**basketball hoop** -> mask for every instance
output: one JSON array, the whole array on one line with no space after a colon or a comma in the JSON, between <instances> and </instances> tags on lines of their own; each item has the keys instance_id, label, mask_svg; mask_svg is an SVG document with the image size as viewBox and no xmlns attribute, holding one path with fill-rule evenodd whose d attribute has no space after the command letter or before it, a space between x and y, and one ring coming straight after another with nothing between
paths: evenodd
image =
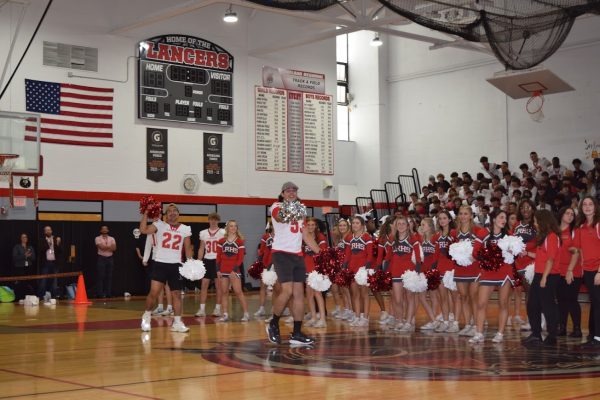
<instances>
[{"instance_id":1,"label":"basketball hoop","mask_svg":"<svg viewBox=\"0 0 600 400\"><path fill-rule=\"evenodd\" d=\"M537 122L541 122L544 118L543 110L544 100L543 91L534 91L531 96L528 100L526 104L526 110L532 119Z\"/></svg>"},{"instance_id":2,"label":"basketball hoop","mask_svg":"<svg viewBox=\"0 0 600 400\"><path fill-rule=\"evenodd\" d=\"M14 185L12 177L12 174L16 159L20 156L16 154L7 153L5 154L0 154L0 181L9 181L9 193L10 207L13 208L14 206Z\"/></svg>"}]
</instances>

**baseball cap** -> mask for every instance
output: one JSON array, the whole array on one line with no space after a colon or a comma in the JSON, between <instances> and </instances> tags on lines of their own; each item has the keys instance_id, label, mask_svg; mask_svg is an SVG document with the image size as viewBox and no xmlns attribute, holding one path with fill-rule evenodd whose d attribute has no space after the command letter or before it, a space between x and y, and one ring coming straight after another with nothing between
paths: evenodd
<instances>
[{"instance_id":1,"label":"baseball cap","mask_svg":"<svg viewBox=\"0 0 600 400\"><path fill-rule=\"evenodd\" d=\"M292 182L290 181L283 183L281 191L283 192L288 189L293 189L298 190L298 186Z\"/></svg>"}]
</instances>

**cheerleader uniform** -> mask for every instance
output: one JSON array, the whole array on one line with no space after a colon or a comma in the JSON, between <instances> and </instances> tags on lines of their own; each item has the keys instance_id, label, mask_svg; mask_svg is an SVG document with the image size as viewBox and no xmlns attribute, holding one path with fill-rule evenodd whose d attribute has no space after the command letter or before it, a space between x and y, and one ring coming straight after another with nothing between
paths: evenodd
<instances>
[{"instance_id":1,"label":"cheerleader uniform","mask_svg":"<svg viewBox=\"0 0 600 400\"><path fill-rule=\"evenodd\" d=\"M266 233L262 236L261 240L258 253L259 260L266 266L264 267L270 268L272 261L272 249L273 237L271 233Z\"/></svg>"},{"instance_id":2,"label":"cheerleader uniform","mask_svg":"<svg viewBox=\"0 0 600 400\"><path fill-rule=\"evenodd\" d=\"M402 282L401 276L408 270L419 270L422 258L419 237L416 235L411 236L398 242L394 241L390 243L386 257L386 262L388 263L393 282Z\"/></svg>"},{"instance_id":3,"label":"cheerleader uniform","mask_svg":"<svg viewBox=\"0 0 600 400\"><path fill-rule=\"evenodd\" d=\"M314 257L317 254L305 243L303 243L303 247L304 259L306 270L306 275L307 275L315 270L315 262ZM316 241L321 251L326 250L327 246L325 237L323 234L319 233L316 238Z\"/></svg>"},{"instance_id":4,"label":"cheerleader uniform","mask_svg":"<svg viewBox=\"0 0 600 400\"><path fill-rule=\"evenodd\" d=\"M524 224L519 222L515 228L513 234L514 236L518 236L522 238L525 245L525 252L535 253L536 249L536 232L532 224ZM535 259L530 257L526 255L516 257L515 264L516 269L520 274L524 274L525 268L529 265L535 262Z\"/></svg>"},{"instance_id":5,"label":"cheerleader uniform","mask_svg":"<svg viewBox=\"0 0 600 400\"><path fill-rule=\"evenodd\" d=\"M377 242L377 246L373 246L378 248L377 249L377 255L376 255L374 267L376 268L380 268L382 266L386 253L389 243L390 245L389 240L390 240L388 236L384 237L382 237L378 238Z\"/></svg>"},{"instance_id":6,"label":"cheerleader uniform","mask_svg":"<svg viewBox=\"0 0 600 400\"><path fill-rule=\"evenodd\" d=\"M370 268L372 262L373 250L373 243L371 235L367 233L363 233L360 237L356 237L352 234L348 235L345 240L345 263L351 272L355 273L362 267Z\"/></svg>"},{"instance_id":7,"label":"cheerleader uniform","mask_svg":"<svg viewBox=\"0 0 600 400\"><path fill-rule=\"evenodd\" d=\"M496 271L490 271L481 269L481 274L479 278L479 284L486 286L503 286L507 282L514 286L513 275L512 271L513 265L503 262L499 269ZM506 233L502 232L496 235L495 235L490 231L483 242L485 246L493 245L497 245L499 240L506 236Z\"/></svg>"},{"instance_id":8,"label":"cheerleader uniform","mask_svg":"<svg viewBox=\"0 0 600 400\"><path fill-rule=\"evenodd\" d=\"M421 237L421 247L423 255L423 262L420 271L418 269L417 272L421 272L425 273L432 269L436 269L436 247L432 240L426 240Z\"/></svg>"},{"instance_id":9,"label":"cheerleader uniform","mask_svg":"<svg viewBox=\"0 0 600 400\"><path fill-rule=\"evenodd\" d=\"M479 262L475 260L477 254L483 243L483 239L487 236L487 229L474 226L472 232L463 233L457 230L452 230L451 236L458 242L467 240L471 241L473 248L472 255L474 260L472 264L465 266L455 265L454 281L459 282L468 283L477 281L480 275Z\"/></svg>"},{"instance_id":10,"label":"cheerleader uniform","mask_svg":"<svg viewBox=\"0 0 600 400\"><path fill-rule=\"evenodd\" d=\"M219 240L217 247L217 271L221 272L222 277L229 277L230 274L235 273L238 277L241 277L241 267L244 259L245 251L244 241L238 237L235 241L230 242L225 237Z\"/></svg>"},{"instance_id":11,"label":"cheerleader uniform","mask_svg":"<svg viewBox=\"0 0 600 400\"><path fill-rule=\"evenodd\" d=\"M444 236L440 233L436 233L432 238L432 242L435 246L434 262L442 277L446 272L456 269L456 264L452 259L449 254L449 248L452 243L454 243L454 238L450 235Z\"/></svg>"},{"instance_id":12,"label":"cheerleader uniform","mask_svg":"<svg viewBox=\"0 0 600 400\"><path fill-rule=\"evenodd\" d=\"M573 283L567 284L565 277L572 255L568 248L574 247L574 243L575 231L571 231L568 227L561 232L561 236L562 244L559 256L560 261L559 266L559 271L561 278L558 286L557 295L557 299L559 310L559 326L561 331L566 335L566 330L568 315L571 314L573 325L573 337L581 337L581 308L578 299L578 295L582 281L583 273L583 269L579 258L573 270Z\"/></svg>"}]
</instances>

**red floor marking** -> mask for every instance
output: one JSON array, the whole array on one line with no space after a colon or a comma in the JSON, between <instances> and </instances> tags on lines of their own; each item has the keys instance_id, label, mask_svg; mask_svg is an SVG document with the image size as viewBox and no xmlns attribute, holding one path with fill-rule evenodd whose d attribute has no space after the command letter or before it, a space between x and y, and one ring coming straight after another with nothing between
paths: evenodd
<instances>
[{"instance_id":1,"label":"red floor marking","mask_svg":"<svg viewBox=\"0 0 600 400\"><path fill-rule=\"evenodd\" d=\"M61 379L33 374L16 371L0 368L0 371L8 373L36 378L50 380L56 382L68 384L87 388L100 390L112 392L131 396L139 398L149 399L154 400L163 400L159 398L141 395L113 389L97 386L89 385L81 383L69 381Z\"/></svg>"}]
</instances>

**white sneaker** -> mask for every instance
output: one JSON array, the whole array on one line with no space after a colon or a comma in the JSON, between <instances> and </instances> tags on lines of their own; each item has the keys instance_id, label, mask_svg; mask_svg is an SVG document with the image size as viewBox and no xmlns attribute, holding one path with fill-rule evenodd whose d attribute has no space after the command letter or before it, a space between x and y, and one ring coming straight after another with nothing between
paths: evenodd
<instances>
[{"instance_id":1,"label":"white sneaker","mask_svg":"<svg viewBox=\"0 0 600 400\"><path fill-rule=\"evenodd\" d=\"M492 340L492 342L496 343L500 343L503 342L503 334L499 332L498 331Z\"/></svg>"},{"instance_id":2,"label":"white sneaker","mask_svg":"<svg viewBox=\"0 0 600 400\"><path fill-rule=\"evenodd\" d=\"M458 332L459 334L459 336L470 336L468 335L472 328L473 327L469 324L466 324L463 329Z\"/></svg>"},{"instance_id":3,"label":"white sneaker","mask_svg":"<svg viewBox=\"0 0 600 400\"><path fill-rule=\"evenodd\" d=\"M217 317L221 317L222 313L221 314L220 306L219 308L215 307L212 313L212 316Z\"/></svg>"},{"instance_id":4,"label":"white sneaker","mask_svg":"<svg viewBox=\"0 0 600 400\"><path fill-rule=\"evenodd\" d=\"M518 315L513 318L513 323L516 324L523 324L526 322Z\"/></svg>"},{"instance_id":5,"label":"white sneaker","mask_svg":"<svg viewBox=\"0 0 600 400\"><path fill-rule=\"evenodd\" d=\"M336 308L331 314L331 315L333 318L337 318L337 314L338 316L341 312L342 311L338 308Z\"/></svg>"},{"instance_id":6,"label":"white sneaker","mask_svg":"<svg viewBox=\"0 0 600 400\"><path fill-rule=\"evenodd\" d=\"M194 315L197 317L205 317L206 315L205 310L203 309L199 309L197 313Z\"/></svg>"},{"instance_id":7,"label":"white sneaker","mask_svg":"<svg viewBox=\"0 0 600 400\"><path fill-rule=\"evenodd\" d=\"M175 332L184 333L189 331L189 328L182 322L178 322L180 323L173 323L170 330L173 332Z\"/></svg>"},{"instance_id":8,"label":"white sneaker","mask_svg":"<svg viewBox=\"0 0 600 400\"><path fill-rule=\"evenodd\" d=\"M477 329L475 325L472 325L470 330L471 331L467 332L466 336L470 336L471 337L475 336L478 332L477 333Z\"/></svg>"},{"instance_id":9,"label":"white sneaker","mask_svg":"<svg viewBox=\"0 0 600 400\"><path fill-rule=\"evenodd\" d=\"M385 311L382 311L380 315L379 320L381 322L388 318L389 314Z\"/></svg>"},{"instance_id":10,"label":"white sneaker","mask_svg":"<svg viewBox=\"0 0 600 400\"><path fill-rule=\"evenodd\" d=\"M323 320L317 320L313 325L314 328L326 328L327 326L326 322Z\"/></svg>"},{"instance_id":11,"label":"white sneaker","mask_svg":"<svg viewBox=\"0 0 600 400\"><path fill-rule=\"evenodd\" d=\"M451 311L449 314L449 320L450 322L455 321L455 317L453 313Z\"/></svg>"},{"instance_id":12,"label":"white sneaker","mask_svg":"<svg viewBox=\"0 0 600 400\"><path fill-rule=\"evenodd\" d=\"M255 317L261 317L265 315L265 312L264 307L260 307L254 314Z\"/></svg>"},{"instance_id":13,"label":"white sneaker","mask_svg":"<svg viewBox=\"0 0 600 400\"><path fill-rule=\"evenodd\" d=\"M305 321L313 319L312 318L312 316L310 312L309 312L304 315L304 319Z\"/></svg>"},{"instance_id":14,"label":"white sneaker","mask_svg":"<svg viewBox=\"0 0 600 400\"><path fill-rule=\"evenodd\" d=\"M529 322L522 324L520 329L522 330L520 331L529 331L531 330L531 326Z\"/></svg>"},{"instance_id":15,"label":"white sneaker","mask_svg":"<svg viewBox=\"0 0 600 400\"><path fill-rule=\"evenodd\" d=\"M353 327L357 327L360 321L360 318L354 317L353 320L349 321L349 326Z\"/></svg>"},{"instance_id":16,"label":"white sneaker","mask_svg":"<svg viewBox=\"0 0 600 400\"><path fill-rule=\"evenodd\" d=\"M312 319L308 321L306 321L303 325L306 327L314 327L314 326L317 321Z\"/></svg>"},{"instance_id":17,"label":"white sneaker","mask_svg":"<svg viewBox=\"0 0 600 400\"><path fill-rule=\"evenodd\" d=\"M368 327L369 325L369 319L364 317L360 317L356 326L361 327Z\"/></svg>"},{"instance_id":18,"label":"white sneaker","mask_svg":"<svg viewBox=\"0 0 600 400\"><path fill-rule=\"evenodd\" d=\"M420 327L420 330L423 331L434 330L437 326L439 323L439 321L431 321Z\"/></svg>"},{"instance_id":19,"label":"white sneaker","mask_svg":"<svg viewBox=\"0 0 600 400\"><path fill-rule=\"evenodd\" d=\"M394 317L390 315L386 320L385 322L387 326L393 327L395 326L397 322L395 318Z\"/></svg>"},{"instance_id":20,"label":"white sneaker","mask_svg":"<svg viewBox=\"0 0 600 400\"><path fill-rule=\"evenodd\" d=\"M355 316L353 312L349 310L348 310L342 318L342 320L349 322L352 322L355 318Z\"/></svg>"},{"instance_id":21,"label":"white sneaker","mask_svg":"<svg viewBox=\"0 0 600 400\"><path fill-rule=\"evenodd\" d=\"M285 317L284 322L286 324L293 324L294 320L293 316L290 316L286 318Z\"/></svg>"},{"instance_id":22,"label":"white sneaker","mask_svg":"<svg viewBox=\"0 0 600 400\"><path fill-rule=\"evenodd\" d=\"M219 318L218 319L217 321L220 322L228 322L229 320L229 316L226 314L225 314Z\"/></svg>"},{"instance_id":23,"label":"white sneaker","mask_svg":"<svg viewBox=\"0 0 600 400\"><path fill-rule=\"evenodd\" d=\"M440 322L443 322L443 316L444 315L440 314L438 315L437 315L435 319Z\"/></svg>"},{"instance_id":24,"label":"white sneaker","mask_svg":"<svg viewBox=\"0 0 600 400\"><path fill-rule=\"evenodd\" d=\"M404 327L405 323L404 321L400 320L399 319L393 327L394 332L395 331L399 331Z\"/></svg>"},{"instance_id":25,"label":"white sneaker","mask_svg":"<svg viewBox=\"0 0 600 400\"><path fill-rule=\"evenodd\" d=\"M542 331L546 331L547 325L546 320L544 314L542 314L541 319L541 327Z\"/></svg>"},{"instance_id":26,"label":"white sneaker","mask_svg":"<svg viewBox=\"0 0 600 400\"><path fill-rule=\"evenodd\" d=\"M459 326L458 321L454 320L449 322L449 326L447 330L444 332L449 333L455 333L459 332Z\"/></svg>"},{"instance_id":27,"label":"white sneaker","mask_svg":"<svg viewBox=\"0 0 600 400\"><path fill-rule=\"evenodd\" d=\"M446 332L449 328L449 326L448 322L444 321L443 321L439 323L439 325L433 330L437 333L442 333Z\"/></svg>"},{"instance_id":28,"label":"white sneaker","mask_svg":"<svg viewBox=\"0 0 600 400\"><path fill-rule=\"evenodd\" d=\"M154 315L158 315L164 312L164 309L162 307L158 307L158 305L152 312L151 314Z\"/></svg>"},{"instance_id":29,"label":"white sneaker","mask_svg":"<svg viewBox=\"0 0 600 400\"><path fill-rule=\"evenodd\" d=\"M483 343L484 341L484 335L481 333L477 333L467 341L470 343L473 344Z\"/></svg>"},{"instance_id":30,"label":"white sneaker","mask_svg":"<svg viewBox=\"0 0 600 400\"><path fill-rule=\"evenodd\" d=\"M512 326L512 320L511 316L508 316L507 323L506 321L506 326Z\"/></svg>"},{"instance_id":31,"label":"white sneaker","mask_svg":"<svg viewBox=\"0 0 600 400\"><path fill-rule=\"evenodd\" d=\"M404 324L401 329L397 330L398 332L403 333L410 333L415 332L415 325L407 322L407 323Z\"/></svg>"},{"instance_id":32,"label":"white sneaker","mask_svg":"<svg viewBox=\"0 0 600 400\"><path fill-rule=\"evenodd\" d=\"M271 316L267 318L263 321L266 323L270 323L273 317L274 316Z\"/></svg>"},{"instance_id":33,"label":"white sneaker","mask_svg":"<svg viewBox=\"0 0 600 400\"><path fill-rule=\"evenodd\" d=\"M171 316L175 313L174 312L172 308L167 308L167 309L163 311L163 312L158 315L162 316Z\"/></svg>"},{"instance_id":34,"label":"white sneaker","mask_svg":"<svg viewBox=\"0 0 600 400\"><path fill-rule=\"evenodd\" d=\"M141 323L141 330L145 332L147 332L151 331L151 316L147 316L143 315Z\"/></svg>"},{"instance_id":35,"label":"white sneaker","mask_svg":"<svg viewBox=\"0 0 600 400\"><path fill-rule=\"evenodd\" d=\"M240 321L243 322L247 322L251 319L250 318L248 313L244 313L244 314Z\"/></svg>"}]
</instances>

